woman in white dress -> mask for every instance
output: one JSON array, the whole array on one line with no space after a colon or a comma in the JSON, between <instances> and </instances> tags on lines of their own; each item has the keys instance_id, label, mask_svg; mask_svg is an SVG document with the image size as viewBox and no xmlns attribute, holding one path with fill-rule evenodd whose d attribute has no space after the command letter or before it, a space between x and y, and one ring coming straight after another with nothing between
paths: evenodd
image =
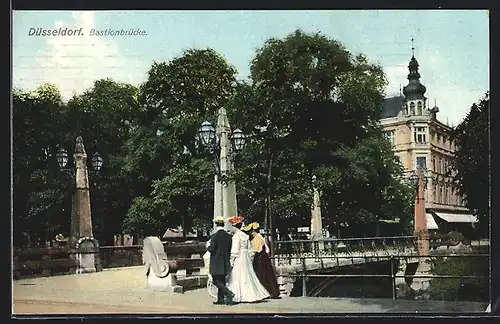
<instances>
[{"instance_id":1,"label":"woman in white dress","mask_svg":"<svg viewBox=\"0 0 500 324\"><path fill-rule=\"evenodd\" d=\"M242 226L243 216L229 218L229 221L235 228L234 234L232 238L231 259L231 264L232 268L228 283L228 287L235 295L233 299L234 302L255 302L263 300L270 297L270 295L264 286L260 282L254 270L250 252L251 248L249 236L240 230Z\"/></svg>"}]
</instances>

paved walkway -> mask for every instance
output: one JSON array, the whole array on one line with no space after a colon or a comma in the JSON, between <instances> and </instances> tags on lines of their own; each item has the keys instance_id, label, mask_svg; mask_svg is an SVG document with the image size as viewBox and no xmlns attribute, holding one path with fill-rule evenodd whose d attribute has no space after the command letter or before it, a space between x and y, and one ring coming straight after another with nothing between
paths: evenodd
<instances>
[{"instance_id":1,"label":"paved walkway","mask_svg":"<svg viewBox=\"0 0 500 324\"><path fill-rule=\"evenodd\" d=\"M212 300L205 289L187 291L183 294L173 294L149 291L146 287L145 275L142 266L109 270L92 274L59 276L13 281L13 314L184 314L259 313L377 313L382 312L415 313L442 312L484 312L487 303L463 303L431 301L413 301L382 299L357 299L290 297L251 304L240 304L232 306L217 306L212 304Z\"/></svg>"}]
</instances>

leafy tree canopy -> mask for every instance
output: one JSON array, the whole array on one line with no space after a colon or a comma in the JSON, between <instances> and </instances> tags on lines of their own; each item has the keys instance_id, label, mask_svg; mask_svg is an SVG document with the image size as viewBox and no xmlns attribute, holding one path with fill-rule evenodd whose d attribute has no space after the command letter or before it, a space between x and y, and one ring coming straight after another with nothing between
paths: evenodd
<instances>
[{"instance_id":1,"label":"leafy tree canopy","mask_svg":"<svg viewBox=\"0 0 500 324\"><path fill-rule=\"evenodd\" d=\"M489 172L490 168L489 161L489 116L490 104L489 93L487 93L478 103L474 103L466 117L453 131L452 138L457 148L455 152L453 163L453 168L455 172L455 180L458 184L460 194L465 198L467 207L471 210L476 210L484 233L488 233L489 221Z\"/></svg>"},{"instance_id":2,"label":"leafy tree canopy","mask_svg":"<svg viewBox=\"0 0 500 324\"><path fill-rule=\"evenodd\" d=\"M131 174L136 174L148 188L135 200L124 224L124 229L133 232L140 231L150 225L143 223L138 215L142 209L144 213L153 212L157 220L163 221L154 223L161 227L156 231L164 231L168 225L184 223L184 230L189 230L194 218L211 219L213 211L213 178L209 175L214 173L213 162L196 140L198 130L205 119L215 123L217 111L226 105L232 96L236 82L235 76L236 70L227 64L224 58L211 49L191 49L169 62L154 63L148 73L148 79L141 87L140 101L143 111L126 146L129 150L125 167ZM144 204L145 198L152 205Z\"/></svg>"},{"instance_id":3,"label":"leafy tree canopy","mask_svg":"<svg viewBox=\"0 0 500 324\"><path fill-rule=\"evenodd\" d=\"M307 34L299 30L283 39L270 39L258 51L251 65L251 82L238 84L235 95L229 105L230 120L244 130L252 140L244 152L238 156L237 163L240 179L239 192L250 199L239 199L240 205L254 213L259 209L262 217L262 203L268 189L276 209L282 210L281 217L289 224L290 217L295 216L298 222L307 222L310 204L312 200L311 179L313 174L317 175L322 193L323 216L333 224L345 220L351 223L367 223L391 213L398 213L397 209L409 209L397 193L405 189L392 177L402 172L388 142L383 138L377 122L383 103L386 78L380 66L371 64L364 55L353 56L342 44L319 34Z\"/></svg>"}]
</instances>

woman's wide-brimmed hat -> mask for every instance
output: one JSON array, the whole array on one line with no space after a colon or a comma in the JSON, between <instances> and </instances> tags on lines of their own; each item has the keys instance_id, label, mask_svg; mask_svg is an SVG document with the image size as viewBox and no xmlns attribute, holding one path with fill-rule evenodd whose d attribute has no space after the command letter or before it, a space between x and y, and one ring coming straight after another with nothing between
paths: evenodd
<instances>
[{"instance_id":1,"label":"woman's wide-brimmed hat","mask_svg":"<svg viewBox=\"0 0 500 324\"><path fill-rule=\"evenodd\" d=\"M244 218L243 216L234 216L228 219L228 221L233 225L234 225L238 224L242 222Z\"/></svg>"},{"instance_id":2,"label":"woman's wide-brimmed hat","mask_svg":"<svg viewBox=\"0 0 500 324\"><path fill-rule=\"evenodd\" d=\"M244 231L247 231L256 230L260 227L259 223L255 222L251 223L250 223L243 228Z\"/></svg>"}]
</instances>

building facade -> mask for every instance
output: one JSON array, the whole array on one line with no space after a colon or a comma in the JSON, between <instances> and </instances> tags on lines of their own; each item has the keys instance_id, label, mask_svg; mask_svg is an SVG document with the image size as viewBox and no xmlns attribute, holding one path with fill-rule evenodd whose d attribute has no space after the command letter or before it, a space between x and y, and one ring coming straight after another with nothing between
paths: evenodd
<instances>
[{"instance_id":1,"label":"building facade","mask_svg":"<svg viewBox=\"0 0 500 324\"><path fill-rule=\"evenodd\" d=\"M453 180L454 175L450 165L454 155L455 146L450 137L452 128L439 121L437 117L439 110L436 106L430 107L428 100L425 96L426 88L420 81L419 65L416 59L413 55L409 63L408 83L403 89L403 94L386 99L380 122L386 137L392 144L393 150L404 168L404 172L406 179L420 166L427 170L427 181L425 193L426 210L428 214L428 227L435 230L437 226L433 218L438 217L448 223L473 223L477 221L465 207L464 200L460 195L457 187Z\"/></svg>"}]
</instances>

